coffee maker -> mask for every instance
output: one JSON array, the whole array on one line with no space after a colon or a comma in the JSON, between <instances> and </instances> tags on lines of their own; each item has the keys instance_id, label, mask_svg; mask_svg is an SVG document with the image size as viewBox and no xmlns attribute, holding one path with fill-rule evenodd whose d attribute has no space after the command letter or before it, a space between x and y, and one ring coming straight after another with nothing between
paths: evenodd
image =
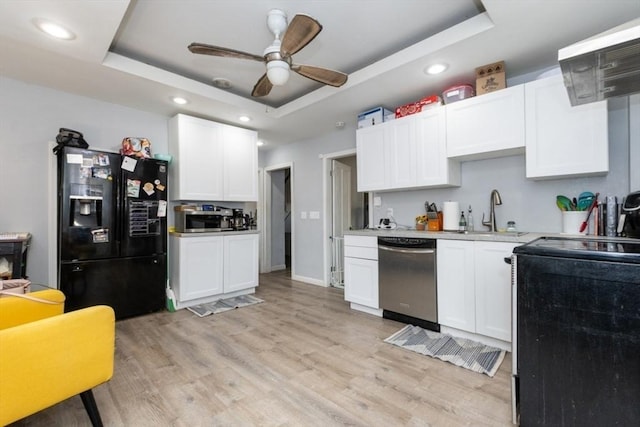
<instances>
[{"instance_id":1,"label":"coffee maker","mask_svg":"<svg viewBox=\"0 0 640 427\"><path fill-rule=\"evenodd\" d=\"M623 230L626 237L636 238L640 238L640 190L627 195L622 209L622 213L624 216L624 226Z\"/></svg>"},{"instance_id":2,"label":"coffee maker","mask_svg":"<svg viewBox=\"0 0 640 427\"><path fill-rule=\"evenodd\" d=\"M249 226L247 219L243 212L243 209L236 208L233 209L232 228L235 230L248 230Z\"/></svg>"}]
</instances>

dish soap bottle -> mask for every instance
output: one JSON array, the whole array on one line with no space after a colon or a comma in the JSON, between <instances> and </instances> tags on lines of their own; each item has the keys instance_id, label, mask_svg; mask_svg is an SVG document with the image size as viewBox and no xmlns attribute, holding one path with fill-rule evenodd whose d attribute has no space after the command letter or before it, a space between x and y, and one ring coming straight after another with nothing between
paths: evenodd
<instances>
[{"instance_id":1,"label":"dish soap bottle","mask_svg":"<svg viewBox=\"0 0 640 427\"><path fill-rule=\"evenodd\" d=\"M462 211L461 214L459 222L459 232L462 232L466 231L467 227L467 222L464 215L464 211Z\"/></svg>"},{"instance_id":2,"label":"dish soap bottle","mask_svg":"<svg viewBox=\"0 0 640 427\"><path fill-rule=\"evenodd\" d=\"M470 204L468 209L467 224L467 231L474 231L474 226L472 214L472 208Z\"/></svg>"}]
</instances>

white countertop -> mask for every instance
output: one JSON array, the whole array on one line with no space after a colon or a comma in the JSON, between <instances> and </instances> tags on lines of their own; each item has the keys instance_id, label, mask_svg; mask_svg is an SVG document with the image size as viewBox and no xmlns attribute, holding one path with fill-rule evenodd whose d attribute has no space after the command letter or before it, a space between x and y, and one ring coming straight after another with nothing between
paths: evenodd
<instances>
[{"instance_id":1,"label":"white countertop","mask_svg":"<svg viewBox=\"0 0 640 427\"><path fill-rule=\"evenodd\" d=\"M346 235L356 235L402 237L437 239L460 240L487 241L504 242L527 243L540 237L547 236L573 238L607 238L603 236L570 235L557 233L529 232L500 232L478 231L464 233L453 231L420 231L413 229L365 229L363 230L350 230L343 233Z\"/></svg>"},{"instance_id":2,"label":"white countertop","mask_svg":"<svg viewBox=\"0 0 640 427\"><path fill-rule=\"evenodd\" d=\"M251 229L249 230L227 231L203 232L191 232L187 233L175 232L176 231L169 232L169 235L174 237L189 238L205 237L206 236L225 236L232 235L255 234L260 234L259 230L255 229Z\"/></svg>"}]
</instances>

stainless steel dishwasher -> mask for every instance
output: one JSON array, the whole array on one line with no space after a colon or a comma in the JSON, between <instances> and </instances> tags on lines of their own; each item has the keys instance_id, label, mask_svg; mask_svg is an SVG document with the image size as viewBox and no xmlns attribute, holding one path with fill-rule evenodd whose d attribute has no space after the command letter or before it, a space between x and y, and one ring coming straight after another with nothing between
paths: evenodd
<instances>
[{"instance_id":1,"label":"stainless steel dishwasher","mask_svg":"<svg viewBox=\"0 0 640 427\"><path fill-rule=\"evenodd\" d=\"M380 306L383 310L383 317L438 331L440 330L437 315L436 260L436 239L393 237L378 237L379 289L379 300Z\"/></svg>"}]
</instances>

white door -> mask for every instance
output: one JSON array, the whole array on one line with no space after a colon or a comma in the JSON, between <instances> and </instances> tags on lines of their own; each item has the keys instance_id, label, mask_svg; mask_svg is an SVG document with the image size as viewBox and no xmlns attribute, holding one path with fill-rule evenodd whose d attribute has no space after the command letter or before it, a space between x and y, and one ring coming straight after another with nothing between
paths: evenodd
<instances>
[{"instance_id":1,"label":"white door","mask_svg":"<svg viewBox=\"0 0 640 427\"><path fill-rule=\"evenodd\" d=\"M344 231L350 229L351 225L351 167L337 160L332 160L332 233L331 237L332 241L332 248L331 285L340 287L344 287L343 272L344 274L343 256L344 240L343 242Z\"/></svg>"}]
</instances>

